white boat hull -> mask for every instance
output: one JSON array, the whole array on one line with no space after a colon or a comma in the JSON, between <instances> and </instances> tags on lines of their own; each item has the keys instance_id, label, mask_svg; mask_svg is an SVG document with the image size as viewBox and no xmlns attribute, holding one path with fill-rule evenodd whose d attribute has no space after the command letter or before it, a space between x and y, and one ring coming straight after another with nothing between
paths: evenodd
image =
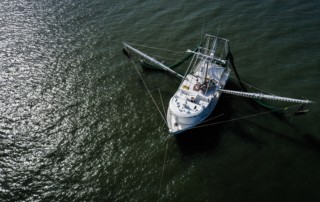
<instances>
[{"instance_id":1,"label":"white boat hull","mask_svg":"<svg viewBox=\"0 0 320 202\"><path fill-rule=\"evenodd\" d=\"M167 113L167 123L169 131L172 135L176 135L190 129L194 128L200 124L208 118L208 117L213 111L221 96L219 89L223 89L229 77L230 69L226 69L221 75L219 81L211 92L207 93L197 92L190 92L191 95L195 95L200 94L204 98L208 99L209 101L207 105L202 105L202 110L198 113L188 113L188 111L185 113L178 113L182 111L177 110L177 106L176 102L182 101L181 106L183 104L186 106L183 108L195 108L192 106L198 105L191 101L186 98L185 100L181 99L177 101L177 96L173 96L170 101L169 106ZM179 88L175 95L180 93L181 88ZM177 95L180 96L182 95ZM182 86L183 89L183 85Z\"/></svg>"}]
</instances>

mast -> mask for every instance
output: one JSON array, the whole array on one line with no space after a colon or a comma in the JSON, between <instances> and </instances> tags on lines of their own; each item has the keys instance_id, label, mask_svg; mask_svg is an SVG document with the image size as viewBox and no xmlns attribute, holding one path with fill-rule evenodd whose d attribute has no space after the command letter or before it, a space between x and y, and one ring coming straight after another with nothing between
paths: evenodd
<instances>
[{"instance_id":1,"label":"mast","mask_svg":"<svg viewBox=\"0 0 320 202\"><path fill-rule=\"evenodd\" d=\"M265 99L279 101L291 102L295 103L308 104L313 102L309 100L304 100L291 98L278 96L273 95L269 95L260 93L250 93L238 91L227 90L223 89L219 89L220 92L233 95L245 97L250 98L261 99Z\"/></svg>"},{"instance_id":2,"label":"mast","mask_svg":"<svg viewBox=\"0 0 320 202\"><path fill-rule=\"evenodd\" d=\"M204 83L202 84L205 84L207 79L208 67L209 65L207 60L206 62L205 75L204 79Z\"/></svg>"}]
</instances>

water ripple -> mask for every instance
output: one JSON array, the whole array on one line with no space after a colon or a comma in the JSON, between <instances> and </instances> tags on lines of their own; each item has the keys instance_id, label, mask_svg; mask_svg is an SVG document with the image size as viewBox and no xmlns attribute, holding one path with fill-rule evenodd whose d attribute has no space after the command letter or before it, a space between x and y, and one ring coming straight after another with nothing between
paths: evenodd
<instances>
[{"instance_id":1,"label":"water ripple","mask_svg":"<svg viewBox=\"0 0 320 202\"><path fill-rule=\"evenodd\" d=\"M156 111L131 63L125 60L121 54L121 41L126 40L138 43L167 47L181 50L194 46L206 24L215 33L216 29L215 25L221 24L221 32L238 43L235 49L238 53L243 72L250 71L250 66L244 63L255 59L260 52L247 46L265 45L260 53L266 54L280 50L290 56L288 49L297 48L301 49L293 56L310 54L316 58L317 47L309 47L308 52L293 42L297 40L311 46L311 39L297 38L303 32L290 28L303 25L303 17L294 17L297 12L308 18L319 11L307 3L299 8L288 3L266 2L251 7L252 2L247 1L229 4L215 1L207 4L179 1L178 6L168 0L160 4L155 1L110 2L83 0L61 0L47 1L19 0L15 1L3 0L0 4L0 186L0 196L3 201L134 201L193 199L212 200L212 196L230 201L225 191L227 186L239 193L249 189L241 189L232 183L237 176L257 177L252 170L244 171L246 166L250 166L249 155L259 154L261 166L271 158L266 145L261 149L243 142L237 130L223 131L226 136L220 153L216 155L193 155L189 158L184 156L174 141L169 142L167 162L162 185L159 187L166 145L167 132L163 121ZM273 134L266 134L266 130L259 130L251 126L242 130L259 134L259 138L268 136L269 144L288 149L303 162L303 156L314 160L319 156L289 145L285 141ZM169 86L162 91L164 102L167 103L176 84L170 77L159 72L150 73L141 71L151 90L162 86ZM257 65L253 66L255 73L261 71L261 65L276 64L273 60L264 59ZM308 181L315 182L309 173L318 170L317 166L304 168L309 172L302 173ZM273 120L268 120L276 129L297 135L293 129L277 126ZM311 19L306 28L313 37L317 36L318 29L308 27L315 24ZM310 77L306 85L317 81L318 74L309 73ZM310 69L317 63L310 60L303 68ZM284 72L278 71L273 77L284 77ZM282 12L289 6L289 12L282 19ZM289 165L305 166L296 162L291 159ZM310 131L317 129L315 124L310 127ZM242 41L248 36L252 37L250 41ZM274 85L278 89L288 85ZM241 170L236 169L240 164L244 164ZM275 82L271 77L266 82ZM292 45L281 45L283 41ZM282 9L274 10L280 4ZM288 83L297 81L286 79ZM311 193L316 188L309 187ZM284 159L290 159L288 154ZM276 174L273 178L278 179Z\"/></svg>"}]
</instances>

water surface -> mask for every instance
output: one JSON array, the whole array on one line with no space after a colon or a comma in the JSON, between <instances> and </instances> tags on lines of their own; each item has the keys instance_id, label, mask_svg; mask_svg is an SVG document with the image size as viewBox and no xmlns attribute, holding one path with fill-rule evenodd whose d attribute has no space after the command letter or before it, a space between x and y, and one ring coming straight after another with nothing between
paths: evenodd
<instances>
[{"instance_id":1,"label":"water surface","mask_svg":"<svg viewBox=\"0 0 320 202\"><path fill-rule=\"evenodd\" d=\"M320 41L319 19L320 2L314 1L229 1L149 1L56 0L52 1L3 0L0 4L0 192L1 201L315 201L319 200L320 138L317 122L319 111L317 104L320 100L318 91L320 74L318 69ZM306 98L317 102L310 106L311 112L304 116L293 116L294 108L281 115L271 113L246 99L229 96L222 97L213 116L224 115L211 121L211 126L197 129L176 138L170 137L165 124L144 86L132 63L121 54L122 41L129 42L169 65L183 58L185 50L195 48L205 33L215 34L231 40L231 47L240 76L245 82L271 93L298 98ZM163 101L165 107L180 81L161 72L139 70L160 107ZM228 88L239 89L233 73ZM187 68L187 63L175 69L181 73ZM261 115L234 121L230 120L261 113ZM163 51L158 49L168 49L176 52ZM213 124L222 121L226 123Z\"/></svg>"}]
</instances>

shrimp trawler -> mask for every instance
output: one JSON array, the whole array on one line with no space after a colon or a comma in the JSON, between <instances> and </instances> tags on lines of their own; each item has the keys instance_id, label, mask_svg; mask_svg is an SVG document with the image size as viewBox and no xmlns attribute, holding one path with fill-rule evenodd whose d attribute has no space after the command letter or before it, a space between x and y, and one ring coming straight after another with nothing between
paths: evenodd
<instances>
[{"instance_id":1,"label":"shrimp trawler","mask_svg":"<svg viewBox=\"0 0 320 202\"><path fill-rule=\"evenodd\" d=\"M229 40L215 36L206 34L203 47L198 47L195 51L187 50L187 52L193 54L193 56L187 69L185 75L181 75L162 63L134 48L126 43L123 43L124 49L124 53L131 59L130 51L139 55L145 59L177 77L181 78L182 80L177 90L171 98L169 102L166 119L166 122L170 133L175 135L197 126L206 120L208 116L212 113L220 98L222 93L258 99L266 99L306 104L311 103L311 101L277 96L258 93L253 93L229 90L224 89L229 77L230 72L231 72L229 56Z\"/></svg>"}]
</instances>

